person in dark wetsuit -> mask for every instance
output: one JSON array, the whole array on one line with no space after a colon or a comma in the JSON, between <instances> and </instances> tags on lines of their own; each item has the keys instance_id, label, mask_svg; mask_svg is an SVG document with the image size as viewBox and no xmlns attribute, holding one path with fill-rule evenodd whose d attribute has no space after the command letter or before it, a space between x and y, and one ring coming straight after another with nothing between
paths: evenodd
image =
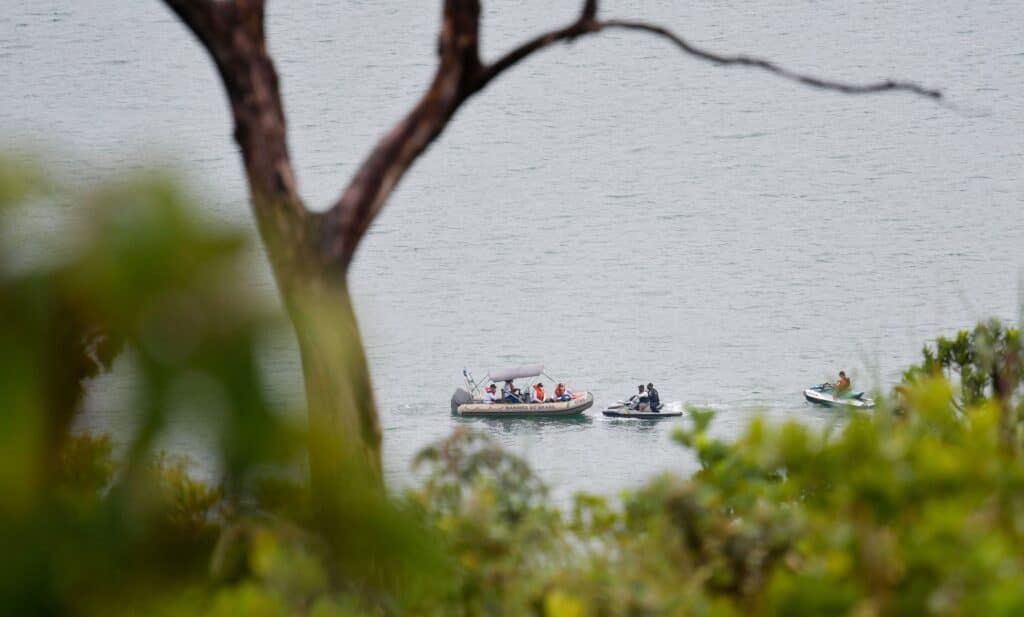
<instances>
[{"instance_id":1,"label":"person in dark wetsuit","mask_svg":"<svg viewBox=\"0 0 1024 617\"><path fill-rule=\"evenodd\" d=\"M657 390L654 388L653 383L647 383L647 394L650 411L656 413L660 412L660 398Z\"/></svg>"}]
</instances>

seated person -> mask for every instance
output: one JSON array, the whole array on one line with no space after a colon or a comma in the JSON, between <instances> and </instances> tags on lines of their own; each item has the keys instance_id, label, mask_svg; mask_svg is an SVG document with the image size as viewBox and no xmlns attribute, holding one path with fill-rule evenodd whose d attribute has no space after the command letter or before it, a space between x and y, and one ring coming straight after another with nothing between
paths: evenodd
<instances>
[{"instance_id":1,"label":"seated person","mask_svg":"<svg viewBox=\"0 0 1024 617\"><path fill-rule=\"evenodd\" d=\"M851 381L847 376L844 371L839 371L839 378L837 382L833 387L833 396L837 398L846 394L852 390L852 385Z\"/></svg>"},{"instance_id":2,"label":"seated person","mask_svg":"<svg viewBox=\"0 0 1024 617\"><path fill-rule=\"evenodd\" d=\"M627 407L632 410L639 411L644 411L648 401L648 397L645 392L644 385L641 383L638 387L638 393L632 396L627 402Z\"/></svg>"},{"instance_id":3,"label":"seated person","mask_svg":"<svg viewBox=\"0 0 1024 617\"><path fill-rule=\"evenodd\" d=\"M571 395L563 383L558 383L554 392L554 397L556 401L568 401L572 399Z\"/></svg>"},{"instance_id":4,"label":"seated person","mask_svg":"<svg viewBox=\"0 0 1024 617\"><path fill-rule=\"evenodd\" d=\"M521 403L520 395L520 391L514 387L512 380L506 380L502 389L502 396L503 402L510 403Z\"/></svg>"},{"instance_id":5,"label":"seated person","mask_svg":"<svg viewBox=\"0 0 1024 617\"><path fill-rule=\"evenodd\" d=\"M648 404L650 412L659 413L661 406L659 392L654 388L653 383L647 383Z\"/></svg>"},{"instance_id":6,"label":"seated person","mask_svg":"<svg viewBox=\"0 0 1024 617\"><path fill-rule=\"evenodd\" d=\"M482 399L484 404L492 404L500 401L497 392L496 385L492 383L485 388Z\"/></svg>"},{"instance_id":7,"label":"seated person","mask_svg":"<svg viewBox=\"0 0 1024 617\"><path fill-rule=\"evenodd\" d=\"M534 384L532 390L530 402L537 403L541 403L545 402L545 393L543 383L539 382Z\"/></svg>"}]
</instances>

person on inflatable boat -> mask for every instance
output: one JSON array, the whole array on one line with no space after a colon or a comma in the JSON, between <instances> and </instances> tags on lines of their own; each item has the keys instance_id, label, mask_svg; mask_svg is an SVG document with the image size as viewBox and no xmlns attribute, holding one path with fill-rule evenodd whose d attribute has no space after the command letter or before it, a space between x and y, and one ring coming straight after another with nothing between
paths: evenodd
<instances>
[{"instance_id":1,"label":"person on inflatable boat","mask_svg":"<svg viewBox=\"0 0 1024 617\"><path fill-rule=\"evenodd\" d=\"M492 383L485 388L483 395L483 403L488 404L493 404L501 401L497 395L496 385Z\"/></svg>"},{"instance_id":2,"label":"person on inflatable boat","mask_svg":"<svg viewBox=\"0 0 1024 617\"><path fill-rule=\"evenodd\" d=\"M536 403L541 403L545 402L545 393L543 383L539 382L534 384L531 398L531 402Z\"/></svg>"},{"instance_id":3,"label":"person on inflatable boat","mask_svg":"<svg viewBox=\"0 0 1024 617\"><path fill-rule=\"evenodd\" d=\"M571 395L563 383L558 383L554 392L554 397L556 401L568 401L572 399Z\"/></svg>"},{"instance_id":4,"label":"person on inflatable boat","mask_svg":"<svg viewBox=\"0 0 1024 617\"><path fill-rule=\"evenodd\" d=\"M519 397L520 391L514 387L512 380L506 380L502 389L502 394L503 402L508 403L522 403L521 399Z\"/></svg>"}]
</instances>

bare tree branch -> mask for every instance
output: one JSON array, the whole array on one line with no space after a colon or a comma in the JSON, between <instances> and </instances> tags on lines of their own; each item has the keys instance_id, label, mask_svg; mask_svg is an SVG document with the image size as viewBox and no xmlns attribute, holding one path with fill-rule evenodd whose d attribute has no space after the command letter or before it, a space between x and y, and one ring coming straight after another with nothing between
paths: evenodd
<instances>
[{"instance_id":1,"label":"bare tree branch","mask_svg":"<svg viewBox=\"0 0 1024 617\"><path fill-rule=\"evenodd\" d=\"M708 51L696 46L664 27L644 22L615 19L596 20L596 2L588 0L580 17L570 25L540 35L515 48L496 61L484 68L478 89L484 87L489 81L535 52L558 42L569 42L582 35L613 29L622 29L646 32L667 39L686 54L719 65L738 65L762 69L788 80L794 81L813 87L850 94L877 93L887 91L905 91L936 99L943 97L941 92L912 82L888 80L862 85L852 84L820 78L792 71L765 59L743 55L723 55Z\"/></svg>"},{"instance_id":2,"label":"bare tree branch","mask_svg":"<svg viewBox=\"0 0 1024 617\"><path fill-rule=\"evenodd\" d=\"M676 45L683 52L700 59L706 60L719 65L738 65L762 69L777 75L783 78L821 89L832 90L848 94L863 94L890 91L905 91L931 98L938 99L942 97L941 91L927 88L912 82L888 80L862 85L845 83L811 76L792 71L765 59L743 55L724 55L713 53L693 45L667 29L657 25L641 22L622 20L605 20L597 23L595 31L609 29L623 29L647 32L667 39Z\"/></svg>"},{"instance_id":3,"label":"bare tree branch","mask_svg":"<svg viewBox=\"0 0 1024 617\"><path fill-rule=\"evenodd\" d=\"M477 90L482 89L494 78L534 53L557 42L570 41L584 34L596 31L601 25L595 20L597 5L596 0L588 0L585 4L579 18L565 27L544 33L529 40L507 53L499 59L485 67L481 73L477 85Z\"/></svg>"},{"instance_id":4,"label":"bare tree branch","mask_svg":"<svg viewBox=\"0 0 1024 617\"><path fill-rule=\"evenodd\" d=\"M414 109L382 139L360 168L346 191L326 215L325 241L332 258L346 269L360 240L405 172L443 130L460 105L502 73L538 51L559 42L569 42L581 36L616 29L646 32L667 39L685 54L722 66L739 65L765 70L786 79L817 88L853 94L905 91L935 99L941 98L941 92L910 82L889 80L866 84L853 84L820 78L792 71L762 58L743 55L722 55L705 50L690 43L666 28L650 23L615 19L597 20L598 0L585 0L578 18L568 25L539 35L514 48L489 65L481 63L478 50L480 4L478 0L446 0L440 45L440 61L433 83Z\"/></svg>"},{"instance_id":5,"label":"bare tree branch","mask_svg":"<svg viewBox=\"0 0 1024 617\"><path fill-rule=\"evenodd\" d=\"M346 270L361 239L395 187L408 169L444 129L459 106L476 91L473 87L478 81L481 69L478 44L480 5L479 0L445 0L443 19L439 42L439 63L430 87L411 112L381 139L357 172L351 183L333 207L324 215L323 232L324 250L329 260L335 263L340 271Z\"/></svg>"}]
</instances>

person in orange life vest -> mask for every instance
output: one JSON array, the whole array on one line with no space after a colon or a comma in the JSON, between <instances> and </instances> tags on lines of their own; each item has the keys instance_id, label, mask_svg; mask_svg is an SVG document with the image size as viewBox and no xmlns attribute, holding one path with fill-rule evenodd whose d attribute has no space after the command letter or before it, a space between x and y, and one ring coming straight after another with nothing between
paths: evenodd
<instances>
[{"instance_id":1,"label":"person in orange life vest","mask_svg":"<svg viewBox=\"0 0 1024 617\"><path fill-rule=\"evenodd\" d=\"M545 392L543 387L543 383L537 382L533 387L533 397L532 402L545 402Z\"/></svg>"},{"instance_id":2,"label":"person in orange life vest","mask_svg":"<svg viewBox=\"0 0 1024 617\"><path fill-rule=\"evenodd\" d=\"M846 375L844 371L840 371L838 380L834 387L834 396L837 397L844 395L851 390L852 384L850 380Z\"/></svg>"},{"instance_id":3,"label":"person in orange life vest","mask_svg":"<svg viewBox=\"0 0 1024 617\"><path fill-rule=\"evenodd\" d=\"M566 401L571 400L571 395L563 383L558 383L554 392L554 396L555 400L562 401Z\"/></svg>"}]
</instances>

